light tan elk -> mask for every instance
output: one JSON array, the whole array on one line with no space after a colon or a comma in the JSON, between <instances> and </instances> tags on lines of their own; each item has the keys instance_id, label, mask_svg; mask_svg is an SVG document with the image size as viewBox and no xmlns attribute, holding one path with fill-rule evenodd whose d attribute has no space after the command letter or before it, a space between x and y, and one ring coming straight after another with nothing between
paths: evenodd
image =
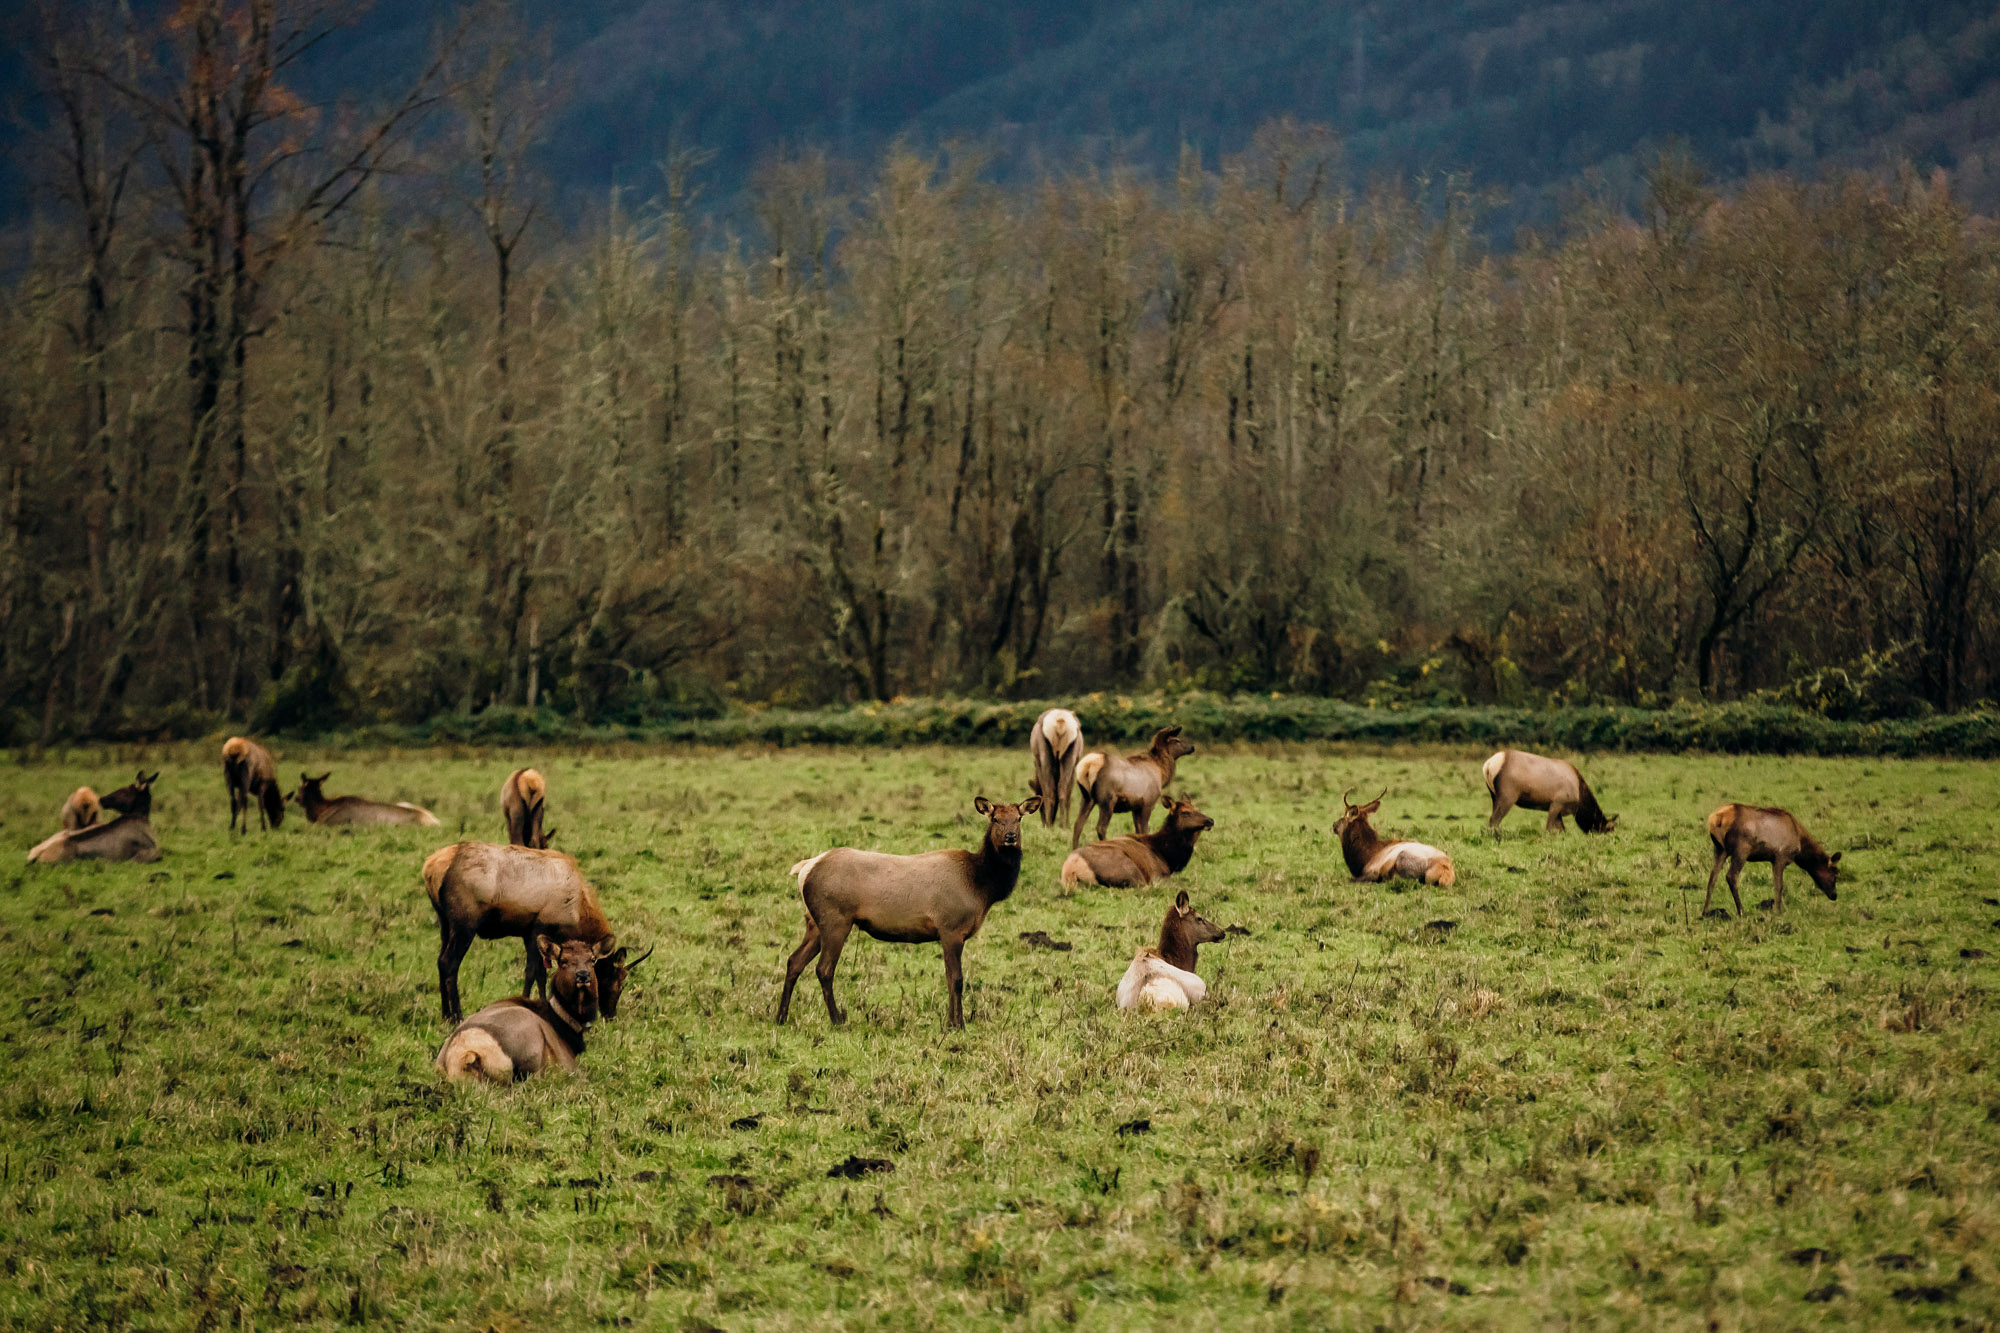
<instances>
[{"instance_id":1,"label":"light tan elk","mask_svg":"<svg viewBox=\"0 0 2000 1333\"><path fill-rule=\"evenodd\" d=\"M1517 750L1504 750L1491 755L1481 770L1492 801L1489 829L1495 831L1513 806L1547 812L1546 831L1564 832L1564 816L1574 816L1579 829L1589 834L1614 832L1618 816L1605 816L1593 792L1574 766L1564 761Z\"/></svg>"},{"instance_id":2,"label":"light tan elk","mask_svg":"<svg viewBox=\"0 0 2000 1333\"><path fill-rule=\"evenodd\" d=\"M1071 805L1084 744L1081 724L1075 713L1065 709L1049 709L1037 719L1031 732L1030 743L1033 771L1030 786L1041 799L1040 812L1045 825L1054 826L1065 819Z\"/></svg>"},{"instance_id":3,"label":"light tan elk","mask_svg":"<svg viewBox=\"0 0 2000 1333\"><path fill-rule=\"evenodd\" d=\"M61 831L32 848L27 856L27 863L59 864L82 859L148 862L158 861L161 855L146 814L128 814L108 823Z\"/></svg>"},{"instance_id":4,"label":"light tan elk","mask_svg":"<svg viewBox=\"0 0 2000 1333\"><path fill-rule=\"evenodd\" d=\"M1163 921L1157 948L1140 948L1119 985L1116 998L1118 1009L1185 1009L1203 1001L1207 987L1196 973L1198 945L1223 940L1224 932L1192 909L1187 892L1181 891Z\"/></svg>"},{"instance_id":5,"label":"light tan elk","mask_svg":"<svg viewBox=\"0 0 2000 1333\"><path fill-rule=\"evenodd\" d=\"M428 810L408 802L384 803L357 796L325 797L322 786L330 775L330 771L315 778L302 773L299 787L287 797L300 805L310 823L330 825L403 825L438 826L440 821Z\"/></svg>"},{"instance_id":6,"label":"light tan elk","mask_svg":"<svg viewBox=\"0 0 2000 1333\"><path fill-rule=\"evenodd\" d=\"M276 773L274 759L267 749L247 738L238 736L227 739L222 750L223 772L230 803L230 830L237 831L239 817L242 831L247 833L250 810L254 805L259 815L261 829L279 828L284 818L285 800Z\"/></svg>"},{"instance_id":7,"label":"light tan elk","mask_svg":"<svg viewBox=\"0 0 2000 1333\"><path fill-rule=\"evenodd\" d=\"M1709 815L1706 822L1715 857L1702 910L1705 916L1712 902L1715 880L1726 860L1729 864L1727 883L1739 917L1744 912L1737 881L1746 862L1770 862L1773 868L1774 911L1784 910L1784 869L1793 862L1805 870L1830 901L1837 900L1836 886L1841 853L1829 856L1794 815L1784 809L1732 804L1720 807Z\"/></svg>"},{"instance_id":8,"label":"light tan elk","mask_svg":"<svg viewBox=\"0 0 2000 1333\"><path fill-rule=\"evenodd\" d=\"M1080 809L1072 835L1072 849L1079 844L1082 830L1093 808L1100 809L1096 837L1104 840L1113 813L1131 811L1136 833L1143 834L1149 830L1151 812L1174 777L1178 759L1195 754L1195 747L1182 737L1179 725L1158 730L1147 752L1122 757L1098 753L1086 754L1076 767Z\"/></svg>"},{"instance_id":9,"label":"light tan elk","mask_svg":"<svg viewBox=\"0 0 2000 1333\"><path fill-rule=\"evenodd\" d=\"M892 943L942 943L951 1028L964 1028L962 954L965 943L977 933L991 909L1015 891L1021 864L1021 820L1039 809L1041 797L1032 796L1019 805L995 803L980 795L973 806L989 820L980 848L971 852L954 849L914 855L894 855L841 847L796 863L790 871L798 880L807 915L805 936L788 961L776 1022L785 1024L795 984L807 965L818 957L817 973L831 1023L839 1025L847 1020L835 999L833 978L848 936L855 926L876 939Z\"/></svg>"},{"instance_id":10,"label":"light tan elk","mask_svg":"<svg viewBox=\"0 0 2000 1333\"><path fill-rule=\"evenodd\" d=\"M1382 882L1398 877L1416 878L1437 887L1451 887L1455 882L1455 868L1449 856L1440 849L1414 841L1385 842L1373 829L1368 817L1380 810L1381 796L1361 806L1354 806L1343 792L1344 813L1334 825L1350 875L1357 881Z\"/></svg>"},{"instance_id":11,"label":"light tan elk","mask_svg":"<svg viewBox=\"0 0 2000 1333\"><path fill-rule=\"evenodd\" d=\"M597 969L601 962L590 944L580 941L559 942L540 934L530 943L537 951L544 972L551 978L547 995L543 999L507 998L481 1009L458 1026L439 1050L434 1062L449 1080L520 1081L549 1069L574 1070L585 1047L585 1033L600 1014Z\"/></svg>"},{"instance_id":12,"label":"light tan elk","mask_svg":"<svg viewBox=\"0 0 2000 1333\"><path fill-rule=\"evenodd\" d=\"M553 834L542 827L547 784L540 773L530 767L514 770L502 785L501 803L509 844L545 850Z\"/></svg>"},{"instance_id":13,"label":"light tan elk","mask_svg":"<svg viewBox=\"0 0 2000 1333\"><path fill-rule=\"evenodd\" d=\"M61 829L67 831L85 828L97 823L101 812L101 804L95 791L87 786L80 786L68 797L61 808L59 819Z\"/></svg>"},{"instance_id":14,"label":"light tan elk","mask_svg":"<svg viewBox=\"0 0 2000 1333\"><path fill-rule=\"evenodd\" d=\"M1143 887L1182 871L1190 861L1199 835L1215 826L1213 820L1196 810L1191 800L1181 799L1171 803L1161 830L1147 834L1137 834L1084 845L1069 853L1061 869L1061 882L1067 889L1083 883L1112 887Z\"/></svg>"}]
</instances>

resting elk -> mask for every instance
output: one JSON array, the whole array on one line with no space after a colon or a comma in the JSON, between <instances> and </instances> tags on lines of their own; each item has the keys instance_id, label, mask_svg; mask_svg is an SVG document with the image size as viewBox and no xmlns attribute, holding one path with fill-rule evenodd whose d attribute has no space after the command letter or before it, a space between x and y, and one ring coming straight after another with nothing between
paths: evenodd
<instances>
[{"instance_id":1,"label":"resting elk","mask_svg":"<svg viewBox=\"0 0 2000 1333\"><path fill-rule=\"evenodd\" d=\"M244 736L228 738L222 749L223 772L230 803L230 830L237 831L239 817L242 831L247 833L249 813L253 806L258 810L262 829L278 828L283 822L285 800L276 774L274 760L268 750Z\"/></svg>"},{"instance_id":2,"label":"resting elk","mask_svg":"<svg viewBox=\"0 0 2000 1333\"><path fill-rule=\"evenodd\" d=\"M1705 917L1712 903L1715 880L1726 859L1730 866L1727 883L1739 917L1744 910L1737 882L1745 863L1755 861L1772 863L1774 911L1784 910L1784 872L1787 865L1795 863L1805 870L1830 901L1837 901L1836 887L1841 853L1829 856L1794 815L1785 809L1733 804L1722 806L1707 816L1706 825L1715 854L1702 911Z\"/></svg>"},{"instance_id":3,"label":"resting elk","mask_svg":"<svg viewBox=\"0 0 2000 1333\"><path fill-rule=\"evenodd\" d=\"M104 796L100 801L104 808L124 812L112 822L62 830L30 849L26 863L59 864L81 859L150 863L162 856L150 825L151 788L160 773L147 776L141 770L134 783Z\"/></svg>"},{"instance_id":4,"label":"resting elk","mask_svg":"<svg viewBox=\"0 0 2000 1333\"><path fill-rule=\"evenodd\" d=\"M95 791L88 786L80 786L68 797L61 808L59 819L61 829L67 831L84 828L96 824L101 812L101 804Z\"/></svg>"},{"instance_id":5,"label":"resting elk","mask_svg":"<svg viewBox=\"0 0 2000 1333\"><path fill-rule=\"evenodd\" d=\"M951 1028L964 1028L962 954L965 943L977 933L993 906L1009 897L1016 887L1021 865L1021 820L1040 809L1041 797L1033 795L1019 805L992 802L977 796L973 807L989 821L978 851L946 850L914 855L894 855L842 847L799 862L790 869L800 886L807 917L804 939L788 960L776 1023L785 1024L795 984L809 962L818 957L817 973L831 1023L843 1024L847 1017L835 1000L833 977L849 934L856 926L874 938L891 943L942 943Z\"/></svg>"},{"instance_id":6,"label":"resting elk","mask_svg":"<svg viewBox=\"0 0 2000 1333\"><path fill-rule=\"evenodd\" d=\"M1066 818L1072 799L1084 743L1080 721L1074 712L1060 708L1047 710L1035 722L1030 738L1033 773L1030 785L1041 801L1040 812L1045 825L1054 826Z\"/></svg>"},{"instance_id":7,"label":"resting elk","mask_svg":"<svg viewBox=\"0 0 2000 1333\"><path fill-rule=\"evenodd\" d=\"M1175 774L1178 759L1195 753L1195 746L1183 738L1179 725L1158 730L1147 752L1123 757L1098 753L1086 754L1078 764L1077 775L1080 808L1072 836L1072 849L1078 845L1084 825L1093 807L1100 809L1096 837L1104 840L1113 813L1131 811L1136 834L1147 833L1152 811Z\"/></svg>"},{"instance_id":8,"label":"resting elk","mask_svg":"<svg viewBox=\"0 0 2000 1333\"><path fill-rule=\"evenodd\" d=\"M1128 835L1079 847L1068 855L1061 869L1061 882L1066 889L1083 883L1111 887L1142 887L1180 872L1190 862L1199 835L1213 827L1215 821L1196 810L1191 800L1181 799L1171 802L1163 828L1155 833Z\"/></svg>"},{"instance_id":9,"label":"resting elk","mask_svg":"<svg viewBox=\"0 0 2000 1333\"><path fill-rule=\"evenodd\" d=\"M1574 816L1579 828L1589 834L1614 832L1618 816L1605 816L1593 792L1573 765L1567 762L1517 750L1504 750L1491 755L1481 770L1492 801L1489 829L1495 831L1513 806L1547 812L1546 831L1562 833L1564 816Z\"/></svg>"},{"instance_id":10,"label":"resting elk","mask_svg":"<svg viewBox=\"0 0 2000 1333\"><path fill-rule=\"evenodd\" d=\"M512 772L503 784L501 795L502 810L510 845L546 850L553 833L542 828L547 784L539 772L531 768L522 768Z\"/></svg>"},{"instance_id":11,"label":"resting elk","mask_svg":"<svg viewBox=\"0 0 2000 1333\"><path fill-rule=\"evenodd\" d=\"M384 803L357 796L325 797L322 784L330 777L330 771L315 778L302 773L299 787L286 798L300 804L309 822L328 825L405 825L438 826L440 821L428 810L408 802Z\"/></svg>"},{"instance_id":12,"label":"resting elk","mask_svg":"<svg viewBox=\"0 0 2000 1333\"><path fill-rule=\"evenodd\" d=\"M1333 828L1340 838L1343 855L1353 879L1365 882L1383 882L1399 876L1419 879L1436 887L1451 887L1455 882L1455 869L1450 857L1440 849L1411 840L1385 842L1372 827L1368 817L1380 810L1382 795L1359 807L1346 800L1351 788L1342 797L1344 812Z\"/></svg>"},{"instance_id":13,"label":"resting elk","mask_svg":"<svg viewBox=\"0 0 2000 1333\"><path fill-rule=\"evenodd\" d=\"M1192 909L1187 892L1181 891L1163 921L1157 948L1140 948L1117 989L1117 1007L1122 1010L1143 1009L1188 1008L1206 998L1206 985L1196 973L1198 945L1223 940L1224 932Z\"/></svg>"},{"instance_id":14,"label":"resting elk","mask_svg":"<svg viewBox=\"0 0 2000 1333\"><path fill-rule=\"evenodd\" d=\"M479 1010L455 1029L435 1057L435 1065L451 1080L481 1080L498 1083L522 1080L548 1069L574 1070L585 1047L585 1033L600 1014L598 967L603 962L592 945L578 940L558 942L540 933L531 942L550 981L546 997L536 1000L520 997L504 999Z\"/></svg>"}]
</instances>

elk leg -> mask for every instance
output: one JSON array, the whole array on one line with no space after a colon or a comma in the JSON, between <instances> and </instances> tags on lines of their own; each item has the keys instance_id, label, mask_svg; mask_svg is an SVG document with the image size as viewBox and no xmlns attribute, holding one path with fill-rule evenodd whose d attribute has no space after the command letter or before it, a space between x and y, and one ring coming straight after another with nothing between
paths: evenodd
<instances>
[{"instance_id":1,"label":"elk leg","mask_svg":"<svg viewBox=\"0 0 2000 1333\"><path fill-rule=\"evenodd\" d=\"M1774 914L1782 913L1784 905L1783 876L1787 864L1783 859L1773 861L1774 891Z\"/></svg>"},{"instance_id":2,"label":"elk leg","mask_svg":"<svg viewBox=\"0 0 2000 1333\"><path fill-rule=\"evenodd\" d=\"M1734 854L1731 858L1730 868L1727 877L1727 883L1734 901L1738 917L1743 916L1743 907L1737 882L1746 862L1740 854Z\"/></svg>"},{"instance_id":3,"label":"elk leg","mask_svg":"<svg viewBox=\"0 0 2000 1333\"><path fill-rule=\"evenodd\" d=\"M962 1003L963 982L962 967L962 951L965 941L963 937L947 936L942 938L943 953L948 1001L948 1025L955 1030L965 1027Z\"/></svg>"},{"instance_id":4,"label":"elk leg","mask_svg":"<svg viewBox=\"0 0 2000 1333\"><path fill-rule=\"evenodd\" d=\"M1492 795L1492 808L1489 818L1489 831L1497 834L1500 824L1514 806L1518 796L1518 792L1508 791L1503 795L1501 787L1497 785Z\"/></svg>"},{"instance_id":5,"label":"elk leg","mask_svg":"<svg viewBox=\"0 0 2000 1333\"><path fill-rule=\"evenodd\" d=\"M1706 893L1701 915L1706 916L1712 904L1713 893L1717 876L1721 869L1727 856L1726 852L1720 843L1714 843L1714 861L1708 881Z\"/></svg>"},{"instance_id":6,"label":"elk leg","mask_svg":"<svg viewBox=\"0 0 2000 1333\"><path fill-rule=\"evenodd\" d=\"M547 972L539 951L530 936L524 936L525 956L524 983L521 995L523 999L532 999L538 986L543 997L547 996Z\"/></svg>"},{"instance_id":7,"label":"elk leg","mask_svg":"<svg viewBox=\"0 0 2000 1333\"><path fill-rule=\"evenodd\" d=\"M1072 836L1071 849L1073 850L1078 846L1084 826L1088 819L1094 804L1094 798L1087 794L1082 794L1078 802L1079 809Z\"/></svg>"},{"instance_id":8,"label":"elk leg","mask_svg":"<svg viewBox=\"0 0 2000 1333\"><path fill-rule=\"evenodd\" d=\"M1096 831L1096 840L1101 841L1106 840L1109 825L1115 808L1116 801L1108 801L1100 805Z\"/></svg>"},{"instance_id":9,"label":"elk leg","mask_svg":"<svg viewBox=\"0 0 2000 1333\"><path fill-rule=\"evenodd\" d=\"M454 1024L463 1018L457 978L460 965L473 940L473 931L469 928L455 928L440 919L441 947L438 960L440 998L444 1018Z\"/></svg>"},{"instance_id":10,"label":"elk leg","mask_svg":"<svg viewBox=\"0 0 2000 1333\"><path fill-rule=\"evenodd\" d=\"M790 1004L796 982L806 967L821 950L821 937L817 922L808 914L805 935L801 943L788 959L785 978L775 1021L780 1025L787 1023Z\"/></svg>"},{"instance_id":11,"label":"elk leg","mask_svg":"<svg viewBox=\"0 0 2000 1333\"><path fill-rule=\"evenodd\" d=\"M1544 831L1559 834L1565 832L1564 822L1565 808L1561 804L1552 803L1549 808Z\"/></svg>"},{"instance_id":12,"label":"elk leg","mask_svg":"<svg viewBox=\"0 0 2000 1333\"><path fill-rule=\"evenodd\" d=\"M835 919L832 923L821 928L821 950L816 969L831 1022L835 1025L845 1024L846 1015L839 1007L835 999L833 983L834 973L852 925L850 920Z\"/></svg>"},{"instance_id":13,"label":"elk leg","mask_svg":"<svg viewBox=\"0 0 2000 1333\"><path fill-rule=\"evenodd\" d=\"M1133 816L1135 833L1142 836L1149 832L1150 818L1153 806L1153 802L1143 802L1135 807L1132 812Z\"/></svg>"}]
</instances>

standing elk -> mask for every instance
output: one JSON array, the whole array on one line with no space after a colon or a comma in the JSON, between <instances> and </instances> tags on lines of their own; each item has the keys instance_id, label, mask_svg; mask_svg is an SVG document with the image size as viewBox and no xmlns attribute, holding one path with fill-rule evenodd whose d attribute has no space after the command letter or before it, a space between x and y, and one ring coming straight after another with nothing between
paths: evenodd
<instances>
[{"instance_id":1,"label":"standing elk","mask_svg":"<svg viewBox=\"0 0 2000 1333\"><path fill-rule=\"evenodd\" d=\"M1191 908L1187 891L1181 891L1163 921L1157 948L1140 948L1118 986L1116 1000L1118 1009L1186 1009L1206 998L1206 985L1196 973L1198 945L1222 940L1226 933Z\"/></svg>"},{"instance_id":2,"label":"standing elk","mask_svg":"<svg viewBox=\"0 0 2000 1333\"><path fill-rule=\"evenodd\" d=\"M530 943L551 981L544 999L512 997L487 1006L459 1024L439 1050L434 1063L452 1081L479 1080L500 1083L522 1080L551 1068L573 1070L585 1048L585 1033L600 1013L598 968L603 961L589 943L574 940L559 942L539 933Z\"/></svg>"},{"instance_id":3,"label":"standing elk","mask_svg":"<svg viewBox=\"0 0 2000 1333\"><path fill-rule=\"evenodd\" d=\"M1084 742L1080 721L1074 712L1060 708L1047 710L1035 722L1030 738L1033 773L1030 785L1041 801L1040 812L1045 826L1055 826L1065 820L1072 801Z\"/></svg>"},{"instance_id":4,"label":"standing elk","mask_svg":"<svg viewBox=\"0 0 2000 1333\"><path fill-rule=\"evenodd\" d=\"M1495 831L1513 806L1547 812L1546 831L1564 832L1564 816L1574 816L1579 829L1589 834L1614 832L1618 816L1605 816L1592 790L1572 764L1519 750L1502 750L1489 757L1481 771L1492 801L1489 829Z\"/></svg>"},{"instance_id":5,"label":"standing elk","mask_svg":"<svg viewBox=\"0 0 2000 1333\"><path fill-rule=\"evenodd\" d=\"M1435 847L1409 840L1385 842L1372 827L1368 817L1380 810L1382 795L1358 808L1346 799L1352 788L1341 797L1345 811L1333 827L1339 837L1344 858L1353 879L1365 882L1383 882L1399 876L1419 879L1436 887L1451 887L1455 882L1455 868L1448 854Z\"/></svg>"},{"instance_id":6,"label":"standing elk","mask_svg":"<svg viewBox=\"0 0 2000 1333\"><path fill-rule=\"evenodd\" d=\"M285 799L298 802L310 823L330 825L416 825L435 827L441 823L428 809L407 802L384 803L357 796L325 797L322 784L330 777L330 771L315 778L302 773L299 787Z\"/></svg>"},{"instance_id":7,"label":"standing elk","mask_svg":"<svg viewBox=\"0 0 2000 1333\"><path fill-rule=\"evenodd\" d=\"M237 831L239 817L242 831L247 833L250 809L254 806L259 814L261 828L266 830L281 826L284 815L285 799L276 774L274 759L267 749L245 737L228 738L222 749L223 773L230 802L230 831Z\"/></svg>"},{"instance_id":8,"label":"standing elk","mask_svg":"<svg viewBox=\"0 0 2000 1333\"><path fill-rule=\"evenodd\" d=\"M804 939L788 960L776 1023L785 1024L795 984L807 965L818 955L817 973L831 1023L843 1024L847 1017L835 1000L833 977L849 933L856 926L876 939L892 943L942 943L951 1029L964 1028L962 954L965 943L977 933L991 909L1014 892L1022 863L1021 820L1039 810L1042 797L1032 796L1019 805L992 802L977 796L973 807L989 821L978 851L946 850L914 855L895 855L842 847L796 863L790 871L799 883L807 918Z\"/></svg>"},{"instance_id":9,"label":"standing elk","mask_svg":"<svg viewBox=\"0 0 2000 1333\"><path fill-rule=\"evenodd\" d=\"M1196 810L1191 800L1181 799L1171 802L1162 829L1154 833L1129 835L1082 846L1069 853L1061 868L1061 882L1066 889L1081 884L1093 884L1108 887L1142 887L1181 872L1190 861L1199 835L1215 826L1213 820Z\"/></svg>"},{"instance_id":10,"label":"standing elk","mask_svg":"<svg viewBox=\"0 0 2000 1333\"><path fill-rule=\"evenodd\" d=\"M546 784L539 772L531 768L520 768L511 773L502 786L501 803L509 845L547 850L552 833L543 828L546 789Z\"/></svg>"},{"instance_id":11,"label":"standing elk","mask_svg":"<svg viewBox=\"0 0 2000 1333\"><path fill-rule=\"evenodd\" d=\"M1737 881L1746 862L1770 862L1773 870L1774 910L1782 912L1784 905L1784 870L1793 862L1805 870L1830 901L1837 901L1836 887L1841 853L1829 856L1794 815L1784 809L1732 804L1720 807L1707 817L1706 826L1715 854L1702 911L1705 917L1711 906L1716 877L1726 859L1729 863L1727 883L1739 917L1744 912Z\"/></svg>"},{"instance_id":12,"label":"standing elk","mask_svg":"<svg viewBox=\"0 0 2000 1333\"><path fill-rule=\"evenodd\" d=\"M1175 775L1177 759L1195 754L1195 746L1183 738L1179 725L1158 730L1147 752L1122 757L1094 752L1083 757L1076 766L1080 808L1072 836L1071 848L1077 847L1085 823L1093 807L1100 809L1096 837L1104 840L1113 813L1131 811L1136 834L1147 833L1152 810Z\"/></svg>"},{"instance_id":13,"label":"standing elk","mask_svg":"<svg viewBox=\"0 0 2000 1333\"><path fill-rule=\"evenodd\" d=\"M96 824L101 812L101 803L95 791L88 786L80 786L64 802L59 815L59 825L62 830L69 831L80 829Z\"/></svg>"}]
</instances>

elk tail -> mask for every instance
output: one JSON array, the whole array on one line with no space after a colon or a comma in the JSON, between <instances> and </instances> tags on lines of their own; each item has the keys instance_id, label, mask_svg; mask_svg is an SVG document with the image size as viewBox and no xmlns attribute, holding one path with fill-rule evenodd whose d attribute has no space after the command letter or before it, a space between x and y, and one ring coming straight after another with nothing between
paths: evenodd
<instances>
[{"instance_id":1,"label":"elk tail","mask_svg":"<svg viewBox=\"0 0 2000 1333\"><path fill-rule=\"evenodd\" d=\"M481 1028L465 1028L453 1034L437 1057L436 1064L449 1081L481 1080L504 1084L513 1081L514 1064L493 1036Z\"/></svg>"},{"instance_id":2,"label":"elk tail","mask_svg":"<svg viewBox=\"0 0 2000 1333\"><path fill-rule=\"evenodd\" d=\"M452 844L433 853L423 861L422 874L428 895L434 907L437 905L442 887L460 849L461 844Z\"/></svg>"},{"instance_id":3,"label":"elk tail","mask_svg":"<svg viewBox=\"0 0 2000 1333\"><path fill-rule=\"evenodd\" d=\"M829 851L795 863L790 869L788 873L797 880L799 888L802 894L813 869L831 852Z\"/></svg>"},{"instance_id":4,"label":"elk tail","mask_svg":"<svg viewBox=\"0 0 2000 1333\"><path fill-rule=\"evenodd\" d=\"M1093 789L1095 782L1105 763L1105 755L1100 752L1093 752L1083 756L1077 763L1076 772L1076 780L1079 787L1087 793Z\"/></svg>"},{"instance_id":5,"label":"elk tail","mask_svg":"<svg viewBox=\"0 0 2000 1333\"><path fill-rule=\"evenodd\" d=\"M415 821L417 825L431 827L440 826L441 821L431 812L424 808L409 802L396 802L397 807L413 812L420 817Z\"/></svg>"},{"instance_id":6,"label":"elk tail","mask_svg":"<svg viewBox=\"0 0 2000 1333\"><path fill-rule=\"evenodd\" d=\"M1496 795L1497 778L1504 764L1504 752L1496 752L1483 765L1482 774L1486 788L1490 795Z\"/></svg>"}]
</instances>

